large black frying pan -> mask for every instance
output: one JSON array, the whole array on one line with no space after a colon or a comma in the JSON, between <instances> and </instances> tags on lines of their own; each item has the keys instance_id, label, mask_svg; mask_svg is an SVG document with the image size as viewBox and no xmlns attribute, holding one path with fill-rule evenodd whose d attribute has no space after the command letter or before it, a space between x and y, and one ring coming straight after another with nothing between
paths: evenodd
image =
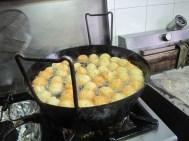
<instances>
[{"instance_id":1,"label":"large black frying pan","mask_svg":"<svg viewBox=\"0 0 189 141\"><path fill-rule=\"evenodd\" d=\"M150 75L149 70L149 66L147 62L139 55L129 50L122 48L114 46L98 45L92 45L90 46L83 46L66 49L50 55L44 59L33 59L25 57L21 55L16 55L16 59L17 63L20 68L31 91L32 95L38 103L41 109L41 112L49 118L55 123L64 127L72 129L80 129L84 130L104 128L113 124L116 122L121 121L124 117L128 115L132 106L136 103L137 99L141 94L145 86L139 90L134 94L122 100L107 104L93 107L89 107L83 108L78 107L77 94L74 69L73 62L79 55L84 54L89 55L93 53L100 55L100 54L105 53L122 58L128 59L131 62L137 66L143 71L145 79L145 84L148 80ZM75 108L60 107L47 104L40 101L35 94L31 85L31 82L39 72L41 70L46 67L43 62L55 62L59 62L63 60L68 60L70 65L72 81L74 96L74 100ZM31 61L37 61L26 73L25 69L24 69L20 59Z\"/></svg>"}]
</instances>

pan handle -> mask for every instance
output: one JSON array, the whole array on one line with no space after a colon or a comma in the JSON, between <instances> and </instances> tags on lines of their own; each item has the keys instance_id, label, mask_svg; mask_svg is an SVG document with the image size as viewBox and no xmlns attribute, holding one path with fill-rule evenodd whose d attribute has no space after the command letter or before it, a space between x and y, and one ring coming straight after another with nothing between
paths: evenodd
<instances>
[{"instance_id":1,"label":"pan handle","mask_svg":"<svg viewBox=\"0 0 189 141\"><path fill-rule=\"evenodd\" d=\"M112 45L113 33L113 14L110 10L109 12L98 14L94 14L86 13L85 16L85 20L87 31L88 39L90 47L92 44L91 39L91 35L89 27L88 18L88 16L97 17L101 17L99 16L104 17L105 17L105 23L107 27L107 33L108 31L107 35L109 35L105 38L107 38L108 45ZM109 14L111 18L111 23L110 23L111 25L109 26Z\"/></svg>"},{"instance_id":2,"label":"pan handle","mask_svg":"<svg viewBox=\"0 0 189 141\"><path fill-rule=\"evenodd\" d=\"M21 60L21 59L26 61L41 62L45 62L58 63L63 61L64 60L68 61L70 69L71 75L71 79L72 81L73 91L74 105L77 111L79 109L78 102L77 86L76 83L75 70L73 60L68 56L62 56L62 57L57 59L43 58L32 58L26 57L22 54L16 54L15 59L18 66L23 76L25 81L27 84L29 88L29 89L33 95L31 96L34 97L37 102L40 103L39 99L38 99L32 86L32 84L27 74L23 64Z\"/></svg>"}]
</instances>

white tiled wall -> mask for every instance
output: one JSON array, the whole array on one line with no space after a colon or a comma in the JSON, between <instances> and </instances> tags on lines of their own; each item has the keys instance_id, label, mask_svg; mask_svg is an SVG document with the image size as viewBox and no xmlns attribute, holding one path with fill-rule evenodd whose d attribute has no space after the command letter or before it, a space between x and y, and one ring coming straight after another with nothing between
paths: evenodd
<instances>
[{"instance_id":1,"label":"white tiled wall","mask_svg":"<svg viewBox=\"0 0 189 141\"><path fill-rule=\"evenodd\" d=\"M145 23L146 9L143 7L138 7L137 9L135 8L123 9L119 9L115 11L115 17L116 29L116 33L120 35L121 34L137 32L144 32L145 30Z\"/></svg>"},{"instance_id":2,"label":"white tiled wall","mask_svg":"<svg viewBox=\"0 0 189 141\"><path fill-rule=\"evenodd\" d=\"M153 30L160 29L164 29L169 22L174 18L173 15L173 9L174 5L173 4L170 4L166 5L155 5L147 7L146 24L146 30Z\"/></svg>"},{"instance_id":3,"label":"white tiled wall","mask_svg":"<svg viewBox=\"0 0 189 141\"><path fill-rule=\"evenodd\" d=\"M107 0L108 2L108 7L109 11L112 11L114 15L114 40L113 44L117 45L117 36L119 35L123 35L133 33L163 29L165 29L167 24L173 19L175 15L179 14L184 16L187 20L189 24L189 0Z\"/></svg>"}]
</instances>

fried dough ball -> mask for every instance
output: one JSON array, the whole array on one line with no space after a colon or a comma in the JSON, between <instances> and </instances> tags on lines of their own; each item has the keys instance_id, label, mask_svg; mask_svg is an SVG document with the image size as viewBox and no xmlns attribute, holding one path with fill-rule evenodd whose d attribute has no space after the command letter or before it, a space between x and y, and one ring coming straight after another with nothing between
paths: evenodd
<instances>
[{"instance_id":1,"label":"fried dough ball","mask_svg":"<svg viewBox=\"0 0 189 141\"><path fill-rule=\"evenodd\" d=\"M130 85L136 90L137 90L141 89L144 85L144 82L143 81L139 81L135 80L136 81L132 81Z\"/></svg>"},{"instance_id":2,"label":"fried dough ball","mask_svg":"<svg viewBox=\"0 0 189 141\"><path fill-rule=\"evenodd\" d=\"M89 55L89 61L96 59L98 59L98 55L94 54L90 54L92 55Z\"/></svg>"},{"instance_id":3,"label":"fried dough ball","mask_svg":"<svg viewBox=\"0 0 189 141\"><path fill-rule=\"evenodd\" d=\"M92 101L87 99L80 99L79 102L79 107L93 107L94 105Z\"/></svg>"},{"instance_id":4,"label":"fried dough ball","mask_svg":"<svg viewBox=\"0 0 189 141\"><path fill-rule=\"evenodd\" d=\"M90 77L87 75L77 75L76 80L77 78L77 84L80 86L85 84L90 81Z\"/></svg>"},{"instance_id":5,"label":"fried dough ball","mask_svg":"<svg viewBox=\"0 0 189 141\"><path fill-rule=\"evenodd\" d=\"M108 71L109 72L105 72L101 73L104 79L108 81L112 81L116 76L116 73Z\"/></svg>"},{"instance_id":6,"label":"fried dough ball","mask_svg":"<svg viewBox=\"0 0 189 141\"><path fill-rule=\"evenodd\" d=\"M57 72L55 74L59 76L64 77L68 75L68 72L67 71L63 69L64 70L59 69L55 71Z\"/></svg>"},{"instance_id":7,"label":"fried dough ball","mask_svg":"<svg viewBox=\"0 0 189 141\"><path fill-rule=\"evenodd\" d=\"M51 105L58 106L58 105L60 101L59 99L58 99L54 96L50 98L47 102L47 103Z\"/></svg>"},{"instance_id":8,"label":"fried dough ball","mask_svg":"<svg viewBox=\"0 0 189 141\"><path fill-rule=\"evenodd\" d=\"M116 57L112 57L110 58L111 62L113 62L118 63L120 59L121 58Z\"/></svg>"},{"instance_id":9,"label":"fried dough ball","mask_svg":"<svg viewBox=\"0 0 189 141\"><path fill-rule=\"evenodd\" d=\"M33 88L36 94L38 94L46 90L45 86L35 85L33 85Z\"/></svg>"},{"instance_id":10,"label":"fried dough ball","mask_svg":"<svg viewBox=\"0 0 189 141\"><path fill-rule=\"evenodd\" d=\"M63 64L59 63L52 63L52 67L55 69L56 69Z\"/></svg>"},{"instance_id":11,"label":"fried dough ball","mask_svg":"<svg viewBox=\"0 0 189 141\"><path fill-rule=\"evenodd\" d=\"M127 96L129 96L133 94L137 91L134 87L131 86L133 85L129 85L125 86L122 90L122 92Z\"/></svg>"},{"instance_id":12,"label":"fried dough ball","mask_svg":"<svg viewBox=\"0 0 189 141\"><path fill-rule=\"evenodd\" d=\"M98 65L99 61L99 59L96 59L89 61L93 64Z\"/></svg>"},{"instance_id":13,"label":"fried dough ball","mask_svg":"<svg viewBox=\"0 0 189 141\"><path fill-rule=\"evenodd\" d=\"M117 75L119 79L121 79L123 81L129 81L130 77L129 79L129 76L127 72L120 72L122 73L118 73L118 75Z\"/></svg>"},{"instance_id":14,"label":"fried dough ball","mask_svg":"<svg viewBox=\"0 0 189 141\"><path fill-rule=\"evenodd\" d=\"M70 69L69 65L65 64L67 63L62 63L62 65L57 69L62 69L66 71L70 71Z\"/></svg>"},{"instance_id":15,"label":"fried dough ball","mask_svg":"<svg viewBox=\"0 0 189 141\"><path fill-rule=\"evenodd\" d=\"M107 53L102 53L104 54L101 54L99 58L103 60L104 59L110 59L111 56Z\"/></svg>"},{"instance_id":16,"label":"fried dough ball","mask_svg":"<svg viewBox=\"0 0 189 141\"><path fill-rule=\"evenodd\" d=\"M67 65L68 67L69 63L69 62L65 60L61 62L63 65Z\"/></svg>"},{"instance_id":17,"label":"fried dough ball","mask_svg":"<svg viewBox=\"0 0 189 141\"><path fill-rule=\"evenodd\" d=\"M115 93L112 97L112 102L113 102L126 98L126 95L122 93Z\"/></svg>"},{"instance_id":18,"label":"fried dough ball","mask_svg":"<svg viewBox=\"0 0 189 141\"><path fill-rule=\"evenodd\" d=\"M74 66L76 73L76 79L78 87L78 103L80 107L89 107L97 105L101 105L120 100L133 94L144 86L144 79L143 72L136 66L127 60L126 59L122 59L118 57L111 57L108 53L104 53L99 56L95 54L88 55L82 55L78 56L77 61ZM40 72L38 76L33 80L32 85L34 89L36 94L42 102L47 103L53 105L58 105L62 107L74 107L73 90L71 77L70 73L69 64L67 61L63 61L60 63L52 63L52 66L47 68Z\"/></svg>"},{"instance_id":19,"label":"fried dough ball","mask_svg":"<svg viewBox=\"0 0 189 141\"><path fill-rule=\"evenodd\" d=\"M111 62L107 59L101 59L100 61L99 59L98 65L101 66L108 66L110 63Z\"/></svg>"},{"instance_id":20,"label":"fried dough ball","mask_svg":"<svg viewBox=\"0 0 189 141\"><path fill-rule=\"evenodd\" d=\"M144 82L143 72L137 67L133 66L135 67L132 67L129 71L130 76L131 80L135 80Z\"/></svg>"},{"instance_id":21,"label":"fried dough ball","mask_svg":"<svg viewBox=\"0 0 189 141\"><path fill-rule=\"evenodd\" d=\"M38 98L44 103L46 103L51 97L52 96L51 93L46 90L43 91L38 94L37 95Z\"/></svg>"},{"instance_id":22,"label":"fried dough ball","mask_svg":"<svg viewBox=\"0 0 189 141\"><path fill-rule=\"evenodd\" d=\"M68 90L70 89L66 90L61 94L61 97L60 95L59 99L62 104L65 103L63 101L71 101L69 102L74 103L74 100L72 90ZM66 102L66 103L67 103L68 102ZM73 103L73 105L74 105L74 104Z\"/></svg>"},{"instance_id":23,"label":"fried dough ball","mask_svg":"<svg viewBox=\"0 0 189 141\"><path fill-rule=\"evenodd\" d=\"M86 90L95 90L97 87L95 83L93 82L89 82L85 84L83 89Z\"/></svg>"},{"instance_id":24,"label":"fried dough ball","mask_svg":"<svg viewBox=\"0 0 189 141\"><path fill-rule=\"evenodd\" d=\"M93 64L97 65L99 60L98 56L95 54L91 54L89 57L89 62L91 62Z\"/></svg>"},{"instance_id":25,"label":"fried dough ball","mask_svg":"<svg viewBox=\"0 0 189 141\"><path fill-rule=\"evenodd\" d=\"M108 68L112 71L117 69L118 65L117 63L113 62L111 62L108 66Z\"/></svg>"},{"instance_id":26,"label":"fried dough ball","mask_svg":"<svg viewBox=\"0 0 189 141\"><path fill-rule=\"evenodd\" d=\"M100 95L105 96L111 98L113 94L113 90L109 87L101 87L99 90Z\"/></svg>"},{"instance_id":27,"label":"fried dough ball","mask_svg":"<svg viewBox=\"0 0 189 141\"><path fill-rule=\"evenodd\" d=\"M74 63L74 67L76 71L79 67L81 67L81 64L79 63Z\"/></svg>"},{"instance_id":28,"label":"fried dough ball","mask_svg":"<svg viewBox=\"0 0 189 141\"><path fill-rule=\"evenodd\" d=\"M86 55L79 55L78 57L78 61L84 63L88 62L88 56Z\"/></svg>"},{"instance_id":29,"label":"fried dough ball","mask_svg":"<svg viewBox=\"0 0 189 141\"><path fill-rule=\"evenodd\" d=\"M62 91L63 87L62 83L58 82L53 82L52 84L52 81L49 85L48 89L52 94L52 95L56 96L59 95Z\"/></svg>"},{"instance_id":30,"label":"fried dough ball","mask_svg":"<svg viewBox=\"0 0 189 141\"><path fill-rule=\"evenodd\" d=\"M126 72L127 74L127 68L123 67L118 67L117 69L117 73L121 73Z\"/></svg>"},{"instance_id":31,"label":"fried dough ball","mask_svg":"<svg viewBox=\"0 0 189 141\"><path fill-rule=\"evenodd\" d=\"M136 67L135 65L130 62L127 64L127 66L129 69L129 70Z\"/></svg>"},{"instance_id":32,"label":"fried dough ball","mask_svg":"<svg viewBox=\"0 0 189 141\"><path fill-rule=\"evenodd\" d=\"M33 82L33 85L40 86L44 86L49 82L43 77L38 76L33 80L32 84Z\"/></svg>"},{"instance_id":33,"label":"fried dough ball","mask_svg":"<svg viewBox=\"0 0 189 141\"><path fill-rule=\"evenodd\" d=\"M143 74L142 71L137 67L135 66L131 68L130 71L131 75L142 75Z\"/></svg>"},{"instance_id":34,"label":"fried dough ball","mask_svg":"<svg viewBox=\"0 0 189 141\"><path fill-rule=\"evenodd\" d=\"M86 68L88 72L91 71L95 70L96 69L97 69L95 64L90 63L86 66L88 67Z\"/></svg>"},{"instance_id":35,"label":"fried dough ball","mask_svg":"<svg viewBox=\"0 0 189 141\"><path fill-rule=\"evenodd\" d=\"M92 78L96 77L99 73L99 70L95 69L92 71L88 71L88 75Z\"/></svg>"},{"instance_id":36,"label":"fried dough ball","mask_svg":"<svg viewBox=\"0 0 189 141\"><path fill-rule=\"evenodd\" d=\"M99 66L98 69L100 73L107 73L109 71L107 67L105 66Z\"/></svg>"},{"instance_id":37,"label":"fried dough ball","mask_svg":"<svg viewBox=\"0 0 189 141\"><path fill-rule=\"evenodd\" d=\"M68 89L72 89L73 87L72 88L72 84L73 83L69 82L65 84L64 88Z\"/></svg>"},{"instance_id":38,"label":"fried dough ball","mask_svg":"<svg viewBox=\"0 0 189 141\"><path fill-rule=\"evenodd\" d=\"M66 76L64 81L66 82L64 83L72 83L71 75L68 75ZM76 77L77 77L77 76L76 75Z\"/></svg>"},{"instance_id":39,"label":"fried dough ball","mask_svg":"<svg viewBox=\"0 0 189 141\"><path fill-rule=\"evenodd\" d=\"M99 95L100 96L95 96L93 100L95 105L101 105L108 104L110 101L111 100L107 97Z\"/></svg>"},{"instance_id":40,"label":"fried dough ball","mask_svg":"<svg viewBox=\"0 0 189 141\"><path fill-rule=\"evenodd\" d=\"M53 63L52 66L55 70L61 70L68 71L69 69L68 65L61 63Z\"/></svg>"},{"instance_id":41,"label":"fried dough ball","mask_svg":"<svg viewBox=\"0 0 189 141\"><path fill-rule=\"evenodd\" d=\"M53 68L51 67L47 67L45 70L41 71L40 70L39 76L45 78L45 79L49 79L53 74Z\"/></svg>"},{"instance_id":42,"label":"fried dough ball","mask_svg":"<svg viewBox=\"0 0 189 141\"><path fill-rule=\"evenodd\" d=\"M93 91L89 90L81 90L79 94L79 99L85 99L92 100L94 98L95 94Z\"/></svg>"},{"instance_id":43,"label":"fried dough ball","mask_svg":"<svg viewBox=\"0 0 189 141\"><path fill-rule=\"evenodd\" d=\"M129 64L129 61L125 59L120 59L118 62L119 65L125 67Z\"/></svg>"},{"instance_id":44,"label":"fried dough ball","mask_svg":"<svg viewBox=\"0 0 189 141\"><path fill-rule=\"evenodd\" d=\"M105 80L104 79L102 76L99 75L93 78L93 82L98 86L103 84Z\"/></svg>"},{"instance_id":45,"label":"fried dough ball","mask_svg":"<svg viewBox=\"0 0 189 141\"><path fill-rule=\"evenodd\" d=\"M63 80L61 76L56 76L52 77L52 78L50 82L51 83L63 83Z\"/></svg>"},{"instance_id":46,"label":"fried dough ball","mask_svg":"<svg viewBox=\"0 0 189 141\"><path fill-rule=\"evenodd\" d=\"M59 106L63 107L67 107L72 108L74 107L74 103L73 100L65 98L66 99L62 99L59 103Z\"/></svg>"},{"instance_id":47,"label":"fried dough ball","mask_svg":"<svg viewBox=\"0 0 189 141\"><path fill-rule=\"evenodd\" d=\"M133 80L135 80L139 81L144 82L144 78L143 75L131 75L131 80L135 81Z\"/></svg>"},{"instance_id":48,"label":"fried dough ball","mask_svg":"<svg viewBox=\"0 0 189 141\"><path fill-rule=\"evenodd\" d=\"M118 90L119 89L123 86L123 84L121 80L122 79L117 78L115 79L113 79L113 80L109 82L109 86L114 89Z\"/></svg>"},{"instance_id":49,"label":"fried dough ball","mask_svg":"<svg viewBox=\"0 0 189 141\"><path fill-rule=\"evenodd\" d=\"M60 99L68 98L73 99L73 90L71 89L64 89L62 93L61 94Z\"/></svg>"},{"instance_id":50,"label":"fried dough ball","mask_svg":"<svg viewBox=\"0 0 189 141\"><path fill-rule=\"evenodd\" d=\"M77 68L76 72L79 74L86 74L87 72L87 70L83 67L81 66Z\"/></svg>"},{"instance_id":51,"label":"fried dough ball","mask_svg":"<svg viewBox=\"0 0 189 141\"><path fill-rule=\"evenodd\" d=\"M118 67L117 70L117 77L123 81L128 81L130 79L126 68L122 67Z\"/></svg>"}]
</instances>

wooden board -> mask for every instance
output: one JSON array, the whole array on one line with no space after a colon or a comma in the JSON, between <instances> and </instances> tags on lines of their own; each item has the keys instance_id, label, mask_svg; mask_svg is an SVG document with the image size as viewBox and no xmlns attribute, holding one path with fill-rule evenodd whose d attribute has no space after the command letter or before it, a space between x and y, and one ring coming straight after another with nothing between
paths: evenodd
<instances>
[{"instance_id":1,"label":"wooden board","mask_svg":"<svg viewBox=\"0 0 189 141\"><path fill-rule=\"evenodd\" d=\"M150 55L147 55L143 56L148 62L149 63L153 74L161 72L167 70L175 68L177 63L178 49L173 48L175 49L171 50L168 50L167 52L167 50L163 52L153 52L153 53L154 54L150 54L152 53L151 51L149 51Z\"/></svg>"}]
</instances>

